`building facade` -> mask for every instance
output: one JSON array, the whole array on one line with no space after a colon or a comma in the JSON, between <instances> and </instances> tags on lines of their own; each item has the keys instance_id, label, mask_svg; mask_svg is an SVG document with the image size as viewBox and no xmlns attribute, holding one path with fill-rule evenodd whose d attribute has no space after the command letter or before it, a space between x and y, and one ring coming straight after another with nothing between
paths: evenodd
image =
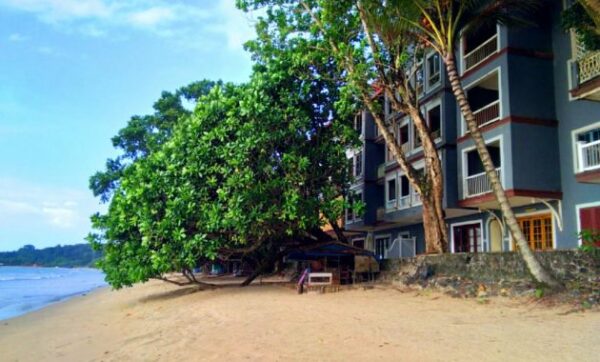
<instances>
[{"instance_id":1,"label":"building facade","mask_svg":"<svg viewBox=\"0 0 600 362\"><path fill-rule=\"evenodd\" d=\"M538 27L514 28L499 25L462 39L457 57L462 81L502 183L524 233L532 248L537 250L577 248L580 244L577 234L583 229L600 229L600 153L600 52L587 52L580 49L574 35L560 28L560 15L567 1L555 0L540 12ZM444 171L445 193L443 203L445 208L450 252L496 252L513 250L514 246L457 105L439 56L432 52L423 57L419 87L422 111L434 136ZM355 181L351 188L353 197L363 200L366 206L364 214L345 212L346 230L355 232L352 243L371 249L381 258L413 255L425 252L420 200L397 164L389 154L369 112L362 112L354 121L363 141L362 147L349 153ZM390 112L386 106L386 117L397 117L399 127L393 131L414 166L423 167L421 147L410 118Z\"/></svg>"}]
</instances>

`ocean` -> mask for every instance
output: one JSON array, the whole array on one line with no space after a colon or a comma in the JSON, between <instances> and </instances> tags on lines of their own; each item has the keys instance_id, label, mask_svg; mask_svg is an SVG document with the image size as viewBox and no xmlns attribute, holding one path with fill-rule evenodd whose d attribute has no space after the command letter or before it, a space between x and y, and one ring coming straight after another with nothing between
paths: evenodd
<instances>
[{"instance_id":1,"label":"ocean","mask_svg":"<svg viewBox=\"0 0 600 362\"><path fill-rule=\"evenodd\" d=\"M74 296L86 293L101 286L105 286L104 275L101 271L88 268L53 268L0 266L0 320L11 318L33 311Z\"/></svg>"}]
</instances>

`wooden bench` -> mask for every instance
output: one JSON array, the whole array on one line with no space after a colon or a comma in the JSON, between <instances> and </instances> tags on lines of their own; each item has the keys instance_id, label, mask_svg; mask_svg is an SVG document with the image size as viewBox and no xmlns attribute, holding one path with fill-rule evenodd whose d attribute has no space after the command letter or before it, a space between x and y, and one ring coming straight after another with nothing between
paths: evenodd
<instances>
[{"instance_id":1,"label":"wooden bench","mask_svg":"<svg viewBox=\"0 0 600 362\"><path fill-rule=\"evenodd\" d=\"M333 273L321 272L317 272L319 273L309 273L308 278L308 286L323 286L332 285L333 279Z\"/></svg>"}]
</instances>

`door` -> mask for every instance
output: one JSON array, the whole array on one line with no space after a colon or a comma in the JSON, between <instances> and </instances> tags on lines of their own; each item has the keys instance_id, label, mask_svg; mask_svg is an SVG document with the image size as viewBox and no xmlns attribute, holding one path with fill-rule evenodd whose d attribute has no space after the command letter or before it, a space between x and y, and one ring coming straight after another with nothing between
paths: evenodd
<instances>
[{"instance_id":1,"label":"door","mask_svg":"<svg viewBox=\"0 0 600 362\"><path fill-rule=\"evenodd\" d=\"M479 223L470 224L457 226L454 226L453 229L454 253L466 252L478 252L481 246L481 227Z\"/></svg>"},{"instance_id":2,"label":"door","mask_svg":"<svg viewBox=\"0 0 600 362\"><path fill-rule=\"evenodd\" d=\"M553 231L552 218L550 214L544 214L532 216L522 217L517 219L525 237L528 242L531 249L534 250L549 250L553 249ZM514 250L517 250L516 244L513 243Z\"/></svg>"},{"instance_id":3,"label":"door","mask_svg":"<svg viewBox=\"0 0 600 362\"><path fill-rule=\"evenodd\" d=\"M491 252L502 252L502 244L503 238L501 224L495 219L490 222L489 229L489 234L490 246Z\"/></svg>"}]
</instances>

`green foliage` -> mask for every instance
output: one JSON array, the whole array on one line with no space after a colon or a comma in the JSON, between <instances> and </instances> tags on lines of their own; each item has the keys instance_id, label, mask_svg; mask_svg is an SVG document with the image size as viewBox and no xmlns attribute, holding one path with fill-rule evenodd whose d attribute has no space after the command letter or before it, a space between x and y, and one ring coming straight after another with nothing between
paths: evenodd
<instances>
[{"instance_id":1,"label":"green foliage","mask_svg":"<svg viewBox=\"0 0 600 362\"><path fill-rule=\"evenodd\" d=\"M176 101L172 127L156 142L142 131L132 139L142 140L140 150L116 143L128 155L129 165L122 169L112 191L108 212L92 216L93 227L97 230L87 238L98 249L104 251L104 258L98 262L111 286L118 288L157 277L169 272L187 270L223 254L251 251L262 248L261 252L279 250L287 245L318 238L325 219L336 220L345 206L343 199L349 179L346 163L346 148L356 145L357 136L351 125L351 118L334 106L340 98L337 71L327 62L315 61L314 55L305 51L310 45L302 41L292 44L273 42L260 38L248 45L257 64L249 84L218 84L197 99L196 109L188 115L181 114ZM168 113L169 109L161 109L160 114Z\"/></svg>"},{"instance_id":2,"label":"green foliage","mask_svg":"<svg viewBox=\"0 0 600 362\"><path fill-rule=\"evenodd\" d=\"M587 229L581 231L578 236L581 241L580 249L592 255L597 258L600 258L600 230L595 230Z\"/></svg>"},{"instance_id":3,"label":"green foliage","mask_svg":"<svg viewBox=\"0 0 600 362\"><path fill-rule=\"evenodd\" d=\"M171 135L174 125L182 118L187 117L192 113L186 106L186 102L194 105L198 98L208 93L210 89L216 85L222 85L221 81L216 82L205 80L195 82L179 89L175 93L163 92L160 98L153 106L155 113L150 115L131 117L126 127L120 130L118 134L112 138L112 145L123 153L116 158L106 160L106 170L98 172L90 178L90 188L95 196L99 196L103 202L107 202L118 185L126 167L133 162L148 155L159 148Z\"/></svg>"},{"instance_id":4,"label":"green foliage","mask_svg":"<svg viewBox=\"0 0 600 362\"><path fill-rule=\"evenodd\" d=\"M589 51L600 50L600 33L590 14L580 2L575 2L572 6L562 12L561 23L562 27L566 30L574 30L580 43L584 45L585 49Z\"/></svg>"},{"instance_id":5,"label":"green foliage","mask_svg":"<svg viewBox=\"0 0 600 362\"><path fill-rule=\"evenodd\" d=\"M28 266L35 265L47 267L86 267L93 266L95 262L101 256L101 252L93 251L89 244L80 244L74 245L56 246L38 250L32 245L26 245L18 250L11 252L0 252L0 264L15 266Z\"/></svg>"},{"instance_id":6,"label":"green foliage","mask_svg":"<svg viewBox=\"0 0 600 362\"><path fill-rule=\"evenodd\" d=\"M545 288L540 286L536 288L534 294L536 298L541 299L545 294Z\"/></svg>"}]
</instances>

